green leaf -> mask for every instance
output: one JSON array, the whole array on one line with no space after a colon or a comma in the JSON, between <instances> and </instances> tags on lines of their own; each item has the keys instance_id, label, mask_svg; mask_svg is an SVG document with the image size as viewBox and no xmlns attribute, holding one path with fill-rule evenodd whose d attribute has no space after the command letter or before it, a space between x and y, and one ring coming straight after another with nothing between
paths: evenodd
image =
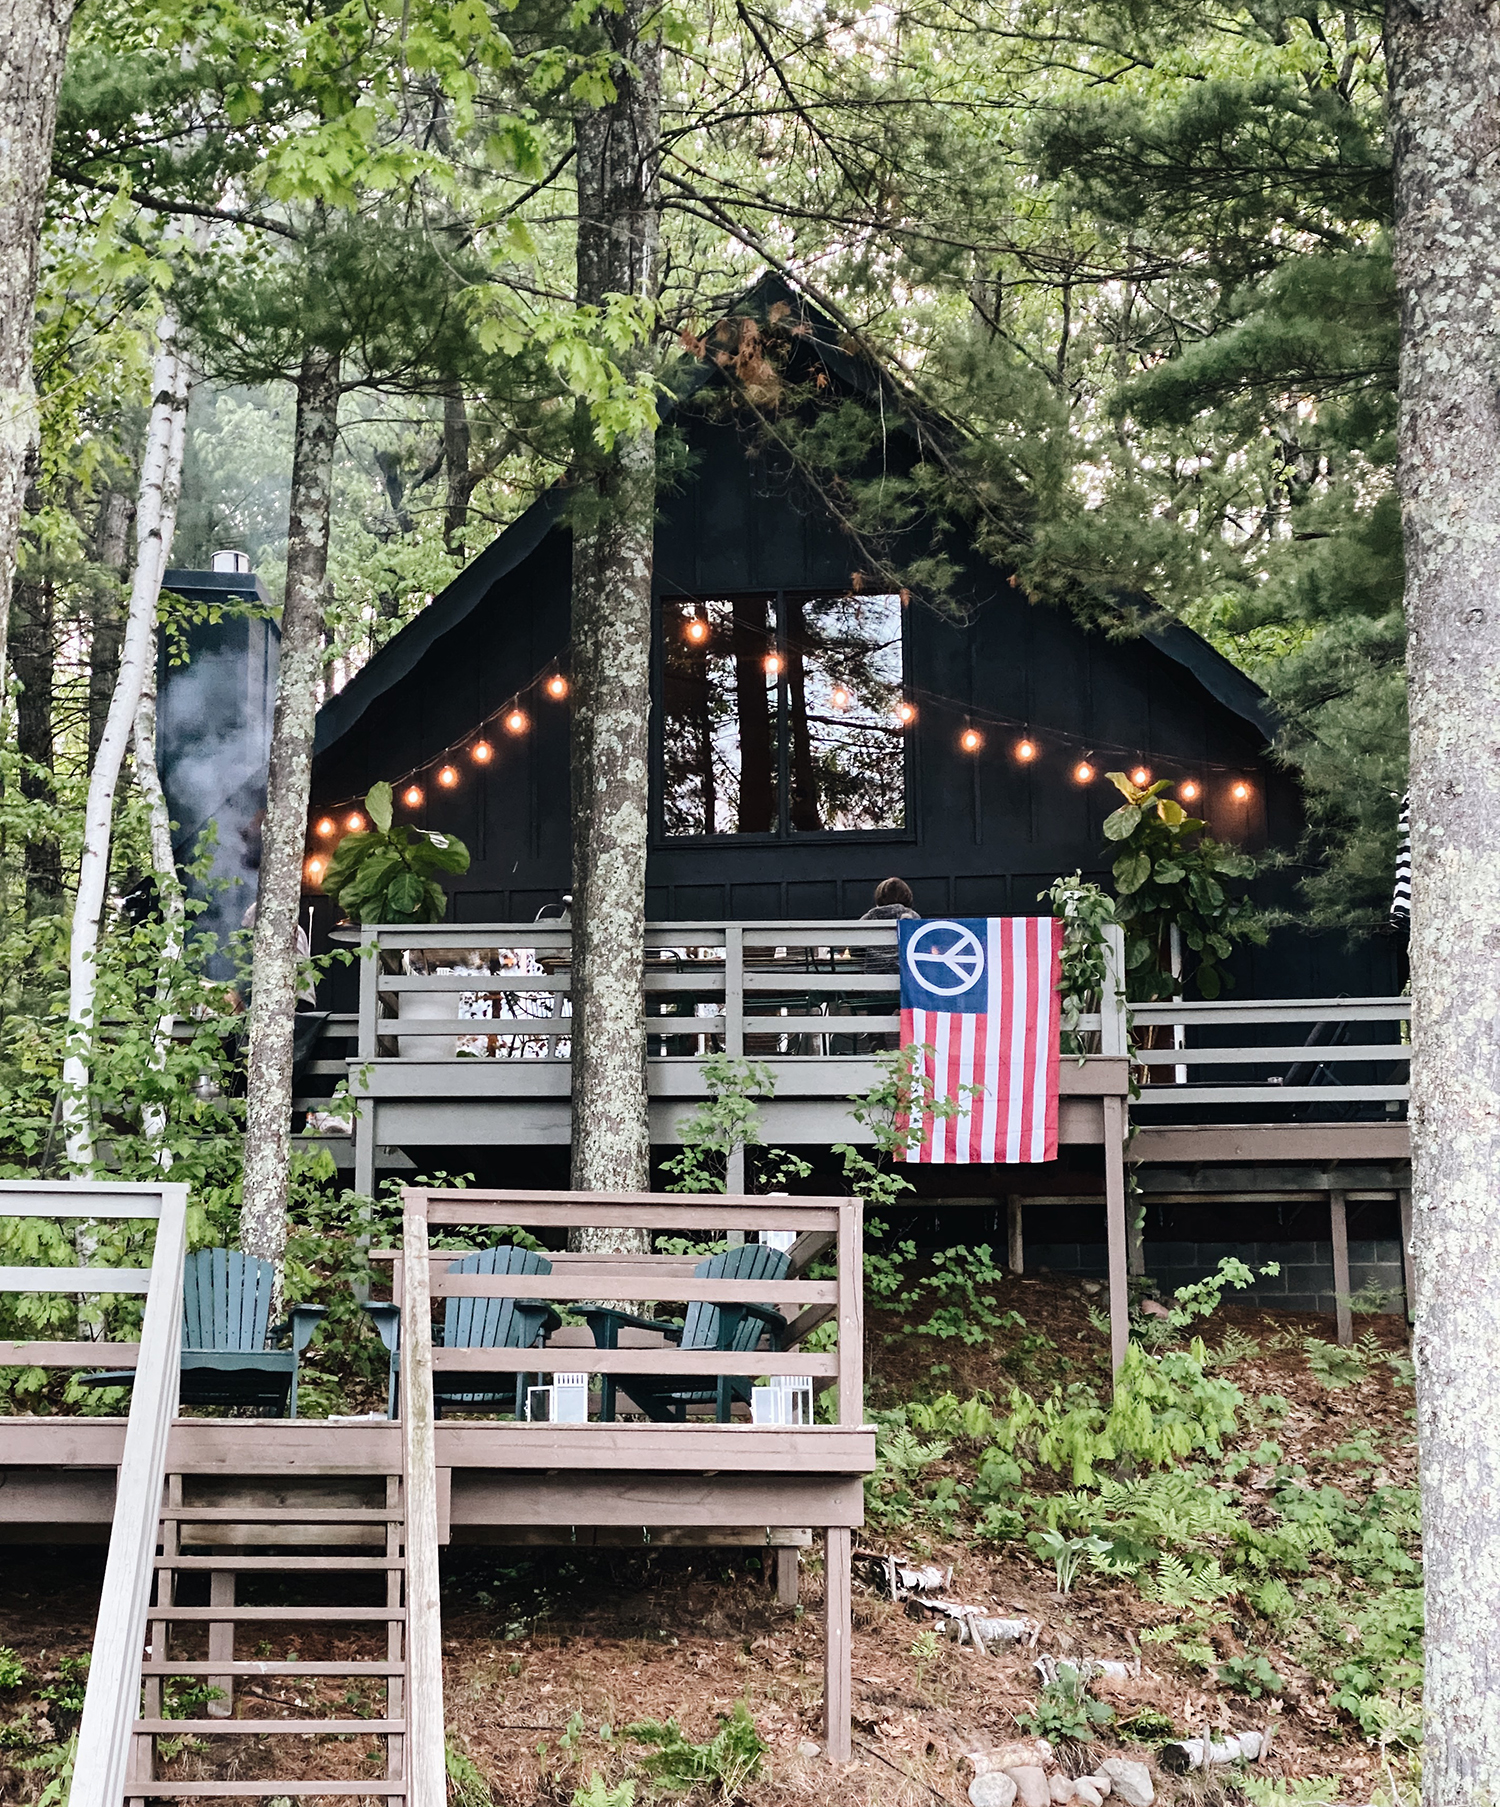
<instances>
[{"instance_id":1,"label":"green leaf","mask_svg":"<svg viewBox=\"0 0 1500 1807\"><path fill-rule=\"evenodd\" d=\"M1145 883L1151 872L1151 860L1149 854L1143 851L1125 853L1114 863L1113 872L1119 891L1127 895L1137 890Z\"/></svg>"},{"instance_id":2,"label":"green leaf","mask_svg":"<svg viewBox=\"0 0 1500 1807\"><path fill-rule=\"evenodd\" d=\"M365 804L370 819L382 834L388 834L391 828L393 813L393 793L390 783L382 781L374 785L366 795Z\"/></svg>"},{"instance_id":3,"label":"green leaf","mask_svg":"<svg viewBox=\"0 0 1500 1807\"><path fill-rule=\"evenodd\" d=\"M1199 967L1196 976L1196 982L1201 995L1206 999L1216 999L1221 993L1221 980L1217 968L1205 963Z\"/></svg>"},{"instance_id":4,"label":"green leaf","mask_svg":"<svg viewBox=\"0 0 1500 1807\"><path fill-rule=\"evenodd\" d=\"M1176 858L1157 862L1151 875L1158 884L1168 885L1180 882L1186 874L1186 869Z\"/></svg>"},{"instance_id":5,"label":"green leaf","mask_svg":"<svg viewBox=\"0 0 1500 1807\"><path fill-rule=\"evenodd\" d=\"M1107 839L1117 841L1125 840L1132 834L1140 822L1142 813L1140 806L1128 802L1113 812L1103 823L1103 833Z\"/></svg>"},{"instance_id":6,"label":"green leaf","mask_svg":"<svg viewBox=\"0 0 1500 1807\"><path fill-rule=\"evenodd\" d=\"M1161 819L1168 827L1180 828L1187 819L1186 812L1175 800L1164 797L1157 798L1156 808Z\"/></svg>"}]
</instances>

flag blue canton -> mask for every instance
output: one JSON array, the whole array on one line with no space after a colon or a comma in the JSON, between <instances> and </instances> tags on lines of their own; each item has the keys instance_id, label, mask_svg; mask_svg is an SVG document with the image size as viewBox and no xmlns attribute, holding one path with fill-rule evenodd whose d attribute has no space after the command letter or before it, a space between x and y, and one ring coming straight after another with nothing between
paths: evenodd
<instances>
[{"instance_id":1,"label":"flag blue canton","mask_svg":"<svg viewBox=\"0 0 1500 1807\"><path fill-rule=\"evenodd\" d=\"M963 1014L984 1012L989 1009L987 918L907 919L898 922L901 1008Z\"/></svg>"}]
</instances>

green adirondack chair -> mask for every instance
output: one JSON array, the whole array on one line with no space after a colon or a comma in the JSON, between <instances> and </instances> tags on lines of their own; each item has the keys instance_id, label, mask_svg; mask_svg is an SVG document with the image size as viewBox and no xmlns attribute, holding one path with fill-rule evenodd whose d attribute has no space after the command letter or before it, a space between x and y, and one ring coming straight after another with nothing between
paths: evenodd
<instances>
[{"instance_id":1,"label":"green adirondack chair","mask_svg":"<svg viewBox=\"0 0 1500 1807\"><path fill-rule=\"evenodd\" d=\"M271 1263L235 1250L216 1248L192 1252L184 1263L184 1297L180 1403L250 1408L264 1416L296 1418L299 1360L325 1313L325 1307L296 1305L274 1329L270 1323L273 1271ZM135 1371L86 1374L83 1383L96 1386L131 1386ZM267 1345L289 1331L292 1347L282 1350Z\"/></svg>"},{"instance_id":2,"label":"green adirondack chair","mask_svg":"<svg viewBox=\"0 0 1500 1807\"><path fill-rule=\"evenodd\" d=\"M617 1349L619 1329L627 1326L662 1331L683 1350L752 1352L769 1331L774 1348L783 1349L787 1321L769 1305L689 1302L682 1327L609 1307L583 1307L598 1348ZM748 1376L684 1377L633 1375L602 1377L601 1421L614 1421L616 1391L626 1393L654 1422L684 1422L690 1405L714 1403L717 1423L729 1423L734 1401L750 1402L752 1382ZM789 1266L787 1254L763 1244L745 1244L701 1261L694 1269L695 1279L774 1280L785 1279Z\"/></svg>"},{"instance_id":3,"label":"green adirondack chair","mask_svg":"<svg viewBox=\"0 0 1500 1807\"><path fill-rule=\"evenodd\" d=\"M563 1322L555 1310L545 1302L504 1298L459 1297L446 1300L443 1325L434 1345L449 1348L528 1348L540 1346L546 1334ZM512 1411L519 1421L523 1414L528 1374L444 1373L434 1373L434 1413L441 1418L444 1408L476 1413ZM552 1264L534 1251L504 1245L476 1252L448 1264L448 1273L527 1276L552 1274ZM390 1353L389 1416L396 1416L396 1389L399 1370L399 1306L372 1302L365 1307Z\"/></svg>"}]
</instances>

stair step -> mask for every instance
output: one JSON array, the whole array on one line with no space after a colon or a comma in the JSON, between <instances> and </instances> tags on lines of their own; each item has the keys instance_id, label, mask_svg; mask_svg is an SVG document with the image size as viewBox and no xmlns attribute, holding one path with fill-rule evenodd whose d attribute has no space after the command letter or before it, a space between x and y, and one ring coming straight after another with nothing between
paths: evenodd
<instances>
[{"instance_id":1,"label":"stair step","mask_svg":"<svg viewBox=\"0 0 1500 1807\"><path fill-rule=\"evenodd\" d=\"M215 1798L246 1798L257 1800L278 1797L366 1797L405 1799L410 1789L406 1781L287 1781L283 1780L172 1782L139 1780L125 1783L124 1796L125 1801Z\"/></svg>"},{"instance_id":2,"label":"stair step","mask_svg":"<svg viewBox=\"0 0 1500 1807\"><path fill-rule=\"evenodd\" d=\"M352 1659L344 1662L334 1661L209 1660L144 1662L141 1673L146 1676L234 1676L257 1677L284 1676L400 1676L405 1674L405 1664L399 1661L368 1661Z\"/></svg>"},{"instance_id":3,"label":"stair step","mask_svg":"<svg viewBox=\"0 0 1500 1807\"><path fill-rule=\"evenodd\" d=\"M138 1734L181 1736L233 1735L246 1736L295 1735L353 1736L404 1734L408 1728L405 1720L318 1719L286 1720L268 1719L244 1720L210 1719L139 1719L132 1729Z\"/></svg>"},{"instance_id":4,"label":"stair step","mask_svg":"<svg viewBox=\"0 0 1500 1807\"><path fill-rule=\"evenodd\" d=\"M345 1508L252 1508L175 1505L163 1507L160 1515L163 1520L183 1520L199 1522L231 1522L279 1524L322 1523L366 1523L399 1522L405 1516L402 1509Z\"/></svg>"},{"instance_id":5,"label":"stair step","mask_svg":"<svg viewBox=\"0 0 1500 1807\"><path fill-rule=\"evenodd\" d=\"M386 1557L331 1556L327 1557L263 1556L177 1556L156 1557L155 1566L157 1570L188 1570L306 1572L332 1572L405 1570L405 1557Z\"/></svg>"},{"instance_id":6,"label":"stair step","mask_svg":"<svg viewBox=\"0 0 1500 1807\"><path fill-rule=\"evenodd\" d=\"M148 1607L147 1618L153 1622L206 1622L221 1623L230 1621L274 1623L405 1621L406 1607L317 1607L216 1606L188 1607L167 1605Z\"/></svg>"}]
</instances>

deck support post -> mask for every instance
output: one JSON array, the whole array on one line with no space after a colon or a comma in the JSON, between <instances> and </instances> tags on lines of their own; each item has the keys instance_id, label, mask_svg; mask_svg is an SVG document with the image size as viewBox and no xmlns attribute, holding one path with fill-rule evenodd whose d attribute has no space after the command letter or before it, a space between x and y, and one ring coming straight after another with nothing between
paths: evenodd
<instances>
[{"instance_id":1,"label":"deck support post","mask_svg":"<svg viewBox=\"0 0 1500 1807\"><path fill-rule=\"evenodd\" d=\"M1108 1255L1108 1287L1112 1372L1118 1375L1129 1345L1129 1293L1124 1152L1124 1099L1107 1095L1103 1099L1105 1187Z\"/></svg>"},{"instance_id":2,"label":"deck support post","mask_svg":"<svg viewBox=\"0 0 1500 1807\"><path fill-rule=\"evenodd\" d=\"M851 1722L852 1692L851 1627L851 1573L852 1533L847 1526L830 1526L825 1529L825 1735L827 1760L844 1764L852 1758Z\"/></svg>"},{"instance_id":3,"label":"deck support post","mask_svg":"<svg viewBox=\"0 0 1500 1807\"><path fill-rule=\"evenodd\" d=\"M800 1551L795 1547L778 1547L775 1551L775 1580L778 1603L784 1606L794 1606L798 1603L800 1576Z\"/></svg>"},{"instance_id":4,"label":"deck support post","mask_svg":"<svg viewBox=\"0 0 1500 1807\"><path fill-rule=\"evenodd\" d=\"M1337 1343L1342 1346L1351 1346L1353 1342L1350 1271L1348 1250L1346 1193L1340 1189L1329 1192L1331 1238Z\"/></svg>"},{"instance_id":5,"label":"deck support post","mask_svg":"<svg viewBox=\"0 0 1500 1807\"><path fill-rule=\"evenodd\" d=\"M1019 1195L1011 1194L1005 1199L1007 1218L1007 1266L1012 1275L1021 1276L1024 1272L1024 1201Z\"/></svg>"},{"instance_id":6,"label":"deck support post","mask_svg":"<svg viewBox=\"0 0 1500 1807\"><path fill-rule=\"evenodd\" d=\"M208 1628L208 1659L233 1663L235 1656L235 1626L232 1620L211 1623ZM232 1607L236 1604L237 1578L235 1571L214 1571L210 1572L210 1606ZM231 1673L210 1677L210 1685L221 1690L222 1698L208 1702L205 1709L206 1717L228 1718L233 1716L234 1679Z\"/></svg>"},{"instance_id":7,"label":"deck support post","mask_svg":"<svg viewBox=\"0 0 1500 1807\"><path fill-rule=\"evenodd\" d=\"M407 1668L407 1807L445 1807L447 1798L438 1553L438 1516L431 1336L428 1226L423 1195L408 1190L404 1208L401 1389L404 1452L403 1479L406 1544Z\"/></svg>"},{"instance_id":8,"label":"deck support post","mask_svg":"<svg viewBox=\"0 0 1500 1807\"><path fill-rule=\"evenodd\" d=\"M1405 1312L1408 1322L1412 1321L1415 1309L1416 1291L1416 1278L1413 1240L1414 1232L1411 1191L1409 1187L1398 1191L1397 1195L1399 1207L1405 1306Z\"/></svg>"}]
</instances>

